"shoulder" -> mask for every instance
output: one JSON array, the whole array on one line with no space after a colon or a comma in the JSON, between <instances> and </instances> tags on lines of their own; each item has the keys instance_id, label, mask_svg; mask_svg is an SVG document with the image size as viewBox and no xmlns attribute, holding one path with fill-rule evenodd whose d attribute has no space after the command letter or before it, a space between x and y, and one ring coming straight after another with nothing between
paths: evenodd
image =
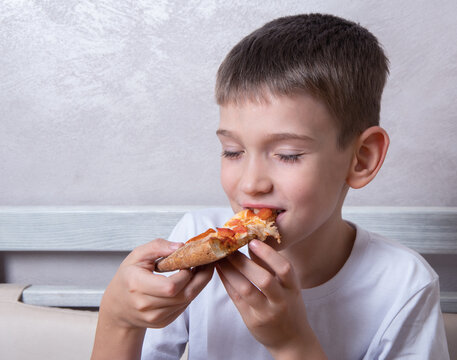
<instances>
[{"instance_id":1,"label":"shoulder","mask_svg":"<svg viewBox=\"0 0 457 360\"><path fill-rule=\"evenodd\" d=\"M440 309L438 275L420 254L394 240L357 228L366 238L366 244L364 261L366 270L368 266L372 266L373 272L366 271L365 274L372 277L372 292L377 295L371 310L376 313L381 314L378 329L373 338L365 358L401 358L411 354L416 354L417 358L438 359L445 358L445 338Z\"/></svg>"},{"instance_id":2,"label":"shoulder","mask_svg":"<svg viewBox=\"0 0 457 360\"><path fill-rule=\"evenodd\" d=\"M363 254L365 266L370 267L373 274L373 276L391 281L397 290L408 290L413 293L422 289L432 283L438 282L438 275L421 255L415 251L403 245L396 240L386 238L378 234L370 232L357 226L357 231L359 239L365 246Z\"/></svg>"}]
</instances>

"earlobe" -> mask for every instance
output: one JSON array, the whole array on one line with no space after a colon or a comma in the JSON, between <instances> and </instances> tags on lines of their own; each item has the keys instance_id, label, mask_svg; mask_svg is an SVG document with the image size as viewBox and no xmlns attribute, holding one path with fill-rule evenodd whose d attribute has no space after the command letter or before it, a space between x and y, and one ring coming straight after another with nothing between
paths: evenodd
<instances>
[{"instance_id":1,"label":"earlobe","mask_svg":"<svg viewBox=\"0 0 457 360\"><path fill-rule=\"evenodd\" d=\"M351 187L355 189L361 188L369 183L376 176L384 161L390 142L387 132L379 126L374 126L365 130L358 138L354 146L353 156L347 179L347 184Z\"/></svg>"}]
</instances>

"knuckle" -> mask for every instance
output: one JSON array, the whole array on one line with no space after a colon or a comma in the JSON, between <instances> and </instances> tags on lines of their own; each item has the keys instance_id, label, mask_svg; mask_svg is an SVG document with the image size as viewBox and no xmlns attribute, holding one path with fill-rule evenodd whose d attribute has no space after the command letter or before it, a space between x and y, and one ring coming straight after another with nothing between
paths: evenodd
<instances>
[{"instance_id":1,"label":"knuckle","mask_svg":"<svg viewBox=\"0 0 457 360\"><path fill-rule=\"evenodd\" d=\"M126 285L127 289L130 293L135 292L138 290L138 282L136 277L134 276L130 276L132 275L129 271L126 275Z\"/></svg>"},{"instance_id":2,"label":"knuckle","mask_svg":"<svg viewBox=\"0 0 457 360\"><path fill-rule=\"evenodd\" d=\"M144 319L148 324L155 325L157 326L160 321L160 319L157 311L153 311L151 312L147 312L149 313L145 314Z\"/></svg>"},{"instance_id":3,"label":"knuckle","mask_svg":"<svg viewBox=\"0 0 457 360\"><path fill-rule=\"evenodd\" d=\"M131 251L127 257L128 259L132 258L136 258L139 252L138 246L137 248L135 248L132 250Z\"/></svg>"},{"instance_id":4,"label":"knuckle","mask_svg":"<svg viewBox=\"0 0 457 360\"><path fill-rule=\"evenodd\" d=\"M128 258L131 259L131 262L135 262L142 258L142 256L145 250L145 246L147 245L140 245L132 250L129 255Z\"/></svg>"},{"instance_id":5,"label":"knuckle","mask_svg":"<svg viewBox=\"0 0 457 360\"><path fill-rule=\"evenodd\" d=\"M271 287L273 283L273 277L270 275L268 275L266 276L260 280L258 284L259 288L263 289L267 289Z\"/></svg>"},{"instance_id":6,"label":"knuckle","mask_svg":"<svg viewBox=\"0 0 457 360\"><path fill-rule=\"evenodd\" d=\"M169 282L163 286L163 291L166 297L173 297L177 295L178 289L175 283L173 282Z\"/></svg>"},{"instance_id":7,"label":"knuckle","mask_svg":"<svg viewBox=\"0 0 457 360\"><path fill-rule=\"evenodd\" d=\"M237 292L232 295L233 299L234 302L238 302L242 300L242 296Z\"/></svg>"},{"instance_id":8,"label":"knuckle","mask_svg":"<svg viewBox=\"0 0 457 360\"><path fill-rule=\"evenodd\" d=\"M262 316L253 316L251 320L251 327L255 329L264 327L267 322L268 324L268 319L266 316L260 315Z\"/></svg>"},{"instance_id":9,"label":"knuckle","mask_svg":"<svg viewBox=\"0 0 457 360\"><path fill-rule=\"evenodd\" d=\"M283 264L279 267L278 272L277 272L279 276L285 276L289 274L292 270L292 266L291 265L289 262L284 262L284 264Z\"/></svg>"},{"instance_id":10,"label":"knuckle","mask_svg":"<svg viewBox=\"0 0 457 360\"><path fill-rule=\"evenodd\" d=\"M243 297L248 297L252 294L253 290L252 291L252 287L249 283L249 285L241 285L237 290L238 293Z\"/></svg>"},{"instance_id":11,"label":"knuckle","mask_svg":"<svg viewBox=\"0 0 457 360\"><path fill-rule=\"evenodd\" d=\"M186 290L184 296L184 301L190 301L194 299L199 293L199 288L198 288L194 286L189 286Z\"/></svg>"},{"instance_id":12,"label":"knuckle","mask_svg":"<svg viewBox=\"0 0 457 360\"><path fill-rule=\"evenodd\" d=\"M133 306L135 309L136 310L140 312L143 312L148 309L148 304L142 299L138 298L134 300Z\"/></svg>"}]
</instances>

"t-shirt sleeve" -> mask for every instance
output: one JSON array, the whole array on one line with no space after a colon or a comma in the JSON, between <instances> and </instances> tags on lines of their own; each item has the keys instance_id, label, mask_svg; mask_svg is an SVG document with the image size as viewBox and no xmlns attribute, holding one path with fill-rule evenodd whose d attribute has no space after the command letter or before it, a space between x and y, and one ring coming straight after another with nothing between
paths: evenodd
<instances>
[{"instance_id":1,"label":"t-shirt sleeve","mask_svg":"<svg viewBox=\"0 0 457 360\"><path fill-rule=\"evenodd\" d=\"M413 295L396 314L384 328L383 332L369 348L364 359L413 359L418 360L425 359L448 360L449 356L439 298L439 284L437 278Z\"/></svg>"},{"instance_id":2,"label":"t-shirt sleeve","mask_svg":"<svg viewBox=\"0 0 457 360\"><path fill-rule=\"evenodd\" d=\"M160 329L147 329L143 343L142 360L176 360L180 358L184 351L188 338L188 310L187 310L170 324L164 328ZM192 214L185 214L172 231L168 239L169 241L180 242L184 242L195 230Z\"/></svg>"}]
</instances>

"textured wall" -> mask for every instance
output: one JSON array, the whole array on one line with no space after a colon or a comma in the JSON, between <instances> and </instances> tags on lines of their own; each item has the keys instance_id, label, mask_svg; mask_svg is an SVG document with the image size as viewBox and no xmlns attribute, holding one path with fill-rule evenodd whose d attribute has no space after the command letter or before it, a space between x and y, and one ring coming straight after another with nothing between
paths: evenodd
<instances>
[{"instance_id":1,"label":"textured wall","mask_svg":"<svg viewBox=\"0 0 457 360\"><path fill-rule=\"evenodd\" d=\"M438 5L428 1L272 1L149 1L99 0L36 1L2 0L0 8L0 205L93 205L226 204L219 182L219 147L215 135L218 111L213 99L214 76L218 65L227 52L242 36L274 17L304 12L325 12L347 17L369 28L382 42L391 61L391 74L383 101L382 122L391 135L392 144L384 168L377 179L365 189L350 193L348 203L354 205L430 205L457 206L456 174L457 150L455 143L457 132L457 43L456 0L440 1Z\"/></svg>"}]
</instances>

